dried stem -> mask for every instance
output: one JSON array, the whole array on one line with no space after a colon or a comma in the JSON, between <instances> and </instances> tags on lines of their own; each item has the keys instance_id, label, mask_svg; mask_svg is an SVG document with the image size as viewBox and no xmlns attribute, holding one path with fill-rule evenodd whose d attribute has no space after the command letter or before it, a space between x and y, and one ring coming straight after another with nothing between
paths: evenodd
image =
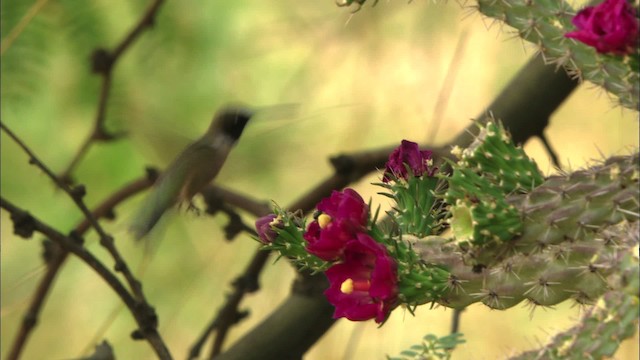
<instances>
[{"instance_id":1,"label":"dried stem","mask_svg":"<svg viewBox=\"0 0 640 360\"><path fill-rule=\"evenodd\" d=\"M57 178L49 168L35 155L31 149L10 130L4 123L0 122L0 127L28 154L30 163L38 167L54 181L58 187L66 192L85 216L85 221L93 227L99 235L101 245L106 248L113 258L115 262L115 270L122 273L127 281L136 299L140 302L139 306L146 308L153 309L146 300L142 291L141 284L135 277L122 257L116 248L114 242L113 237L107 234L98 222L96 218L89 210L82 199L85 193L84 186L78 185L73 187ZM16 342L17 348L16 356L18 356L30 329L35 325L35 318L32 317L33 313L28 313L25 317L25 323L22 327L27 330L21 332ZM64 259L58 259L59 264L55 265L47 281L52 282ZM46 293L47 288L42 288L44 292L37 295L35 302L42 302ZM75 233L74 236L81 239L80 234ZM43 304L39 303L35 308L37 309Z\"/></svg>"}]
</instances>

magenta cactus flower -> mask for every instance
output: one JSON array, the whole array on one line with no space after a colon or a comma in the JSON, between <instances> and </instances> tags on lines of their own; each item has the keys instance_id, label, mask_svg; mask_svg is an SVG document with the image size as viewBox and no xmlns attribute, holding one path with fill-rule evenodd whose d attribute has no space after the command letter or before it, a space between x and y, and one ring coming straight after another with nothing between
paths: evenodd
<instances>
[{"instance_id":1,"label":"magenta cactus flower","mask_svg":"<svg viewBox=\"0 0 640 360\"><path fill-rule=\"evenodd\" d=\"M387 317L396 304L398 292L397 281L397 264L388 254L384 246L366 234L361 233L345 245L343 261L329 268L325 273L330 283L330 287L325 291L325 295L330 303L335 307L333 318L344 317L353 321L362 321L372 319L381 324Z\"/></svg>"},{"instance_id":2,"label":"magenta cactus flower","mask_svg":"<svg viewBox=\"0 0 640 360\"><path fill-rule=\"evenodd\" d=\"M639 26L635 11L631 4L625 0L606 0L596 6L587 7L577 13L571 22L576 26L577 30L565 34L565 37L572 38L584 43L595 48L598 53L631 54L637 46L638 40Z\"/></svg>"},{"instance_id":3,"label":"magenta cactus flower","mask_svg":"<svg viewBox=\"0 0 640 360\"><path fill-rule=\"evenodd\" d=\"M391 153L387 162L385 172L382 179L385 183L392 180L401 179L407 180L410 174L407 172L407 166L411 172L411 175L418 177L425 175L432 176L437 169L433 167L431 158L432 152L428 150L420 150L417 143L406 140L402 140L401 145Z\"/></svg>"},{"instance_id":4,"label":"magenta cactus flower","mask_svg":"<svg viewBox=\"0 0 640 360\"><path fill-rule=\"evenodd\" d=\"M364 231L361 227L357 227L349 221L344 219L339 219L331 221L323 230L318 221L311 222L307 231L303 236L307 242L306 251L326 261L331 261L341 257L344 249L347 242L355 238L356 234ZM323 214L322 216L327 216Z\"/></svg>"},{"instance_id":5,"label":"magenta cactus flower","mask_svg":"<svg viewBox=\"0 0 640 360\"><path fill-rule=\"evenodd\" d=\"M368 219L369 208L357 192L352 189L348 188L341 192L333 191L330 197L324 199L319 203L317 207L321 214L311 223L303 236L308 243L306 248L308 252L324 260L329 261L334 260L341 257L346 243L355 238L357 233L366 231L366 227Z\"/></svg>"},{"instance_id":6,"label":"magenta cactus flower","mask_svg":"<svg viewBox=\"0 0 640 360\"><path fill-rule=\"evenodd\" d=\"M367 205L356 191L350 188L346 188L341 192L333 191L330 197L324 199L319 202L317 209L328 215L332 218L336 218L349 219L355 223L363 226L367 224L369 210Z\"/></svg>"}]
</instances>

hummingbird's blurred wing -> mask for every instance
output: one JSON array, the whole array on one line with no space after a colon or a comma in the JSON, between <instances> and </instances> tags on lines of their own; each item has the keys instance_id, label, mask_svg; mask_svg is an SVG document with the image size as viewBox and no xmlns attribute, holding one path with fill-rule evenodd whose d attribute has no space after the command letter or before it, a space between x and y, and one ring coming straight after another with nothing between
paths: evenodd
<instances>
[{"instance_id":1,"label":"hummingbird's blurred wing","mask_svg":"<svg viewBox=\"0 0 640 360\"><path fill-rule=\"evenodd\" d=\"M172 167L171 165L164 174L158 179L148 195L143 201L133 219L130 229L136 240L139 240L147 234L156 224L162 216L165 211L174 204L176 198L184 181L185 171L169 171Z\"/></svg>"}]
</instances>

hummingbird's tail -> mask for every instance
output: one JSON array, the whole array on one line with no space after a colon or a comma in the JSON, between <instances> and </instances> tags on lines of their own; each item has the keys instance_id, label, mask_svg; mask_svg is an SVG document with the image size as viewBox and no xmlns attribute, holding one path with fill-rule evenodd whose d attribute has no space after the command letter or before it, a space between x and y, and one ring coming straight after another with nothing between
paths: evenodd
<instances>
[{"instance_id":1,"label":"hummingbird's tail","mask_svg":"<svg viewBox=\"0 0 640 360\"><path fill-rule=\"evenodd\" d=\"M129 229L136 240L140 240L150 232L152 228L156 225L164 213L173 203L172 199L168 197L156 188L154 188L139 208Z\"/></svg>"}]
</instances>

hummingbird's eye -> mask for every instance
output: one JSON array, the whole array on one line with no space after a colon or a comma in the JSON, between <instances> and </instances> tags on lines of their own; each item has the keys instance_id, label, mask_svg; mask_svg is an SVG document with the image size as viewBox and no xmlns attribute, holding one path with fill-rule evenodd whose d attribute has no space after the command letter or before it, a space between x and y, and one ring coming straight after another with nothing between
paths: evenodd
<instances>
[{"instance_id":1,"label":"hummingbird's eye","mask_svg":"<svg viewBox=\"0 0 640 360\"><path fill-rule=\"evenodd\" d=\"M247 109L239 109L236 115L235 122L238 123L242 124L246 124L249 120L254 114L253 112Z\"/></svg>"},{"instance_id":2,"label":"hummingbird's eye","mask_svg":"<svg viewBox=\"0 0 640 360\"><path fill-rule=\"evenodd\" d=\"M221 126L223 133L227 135L236 140L240 137L244 128L251 117L253 113L247 109L241 108L230 108L222 112L220 116Z\"/></svg>"}]
</instances>

